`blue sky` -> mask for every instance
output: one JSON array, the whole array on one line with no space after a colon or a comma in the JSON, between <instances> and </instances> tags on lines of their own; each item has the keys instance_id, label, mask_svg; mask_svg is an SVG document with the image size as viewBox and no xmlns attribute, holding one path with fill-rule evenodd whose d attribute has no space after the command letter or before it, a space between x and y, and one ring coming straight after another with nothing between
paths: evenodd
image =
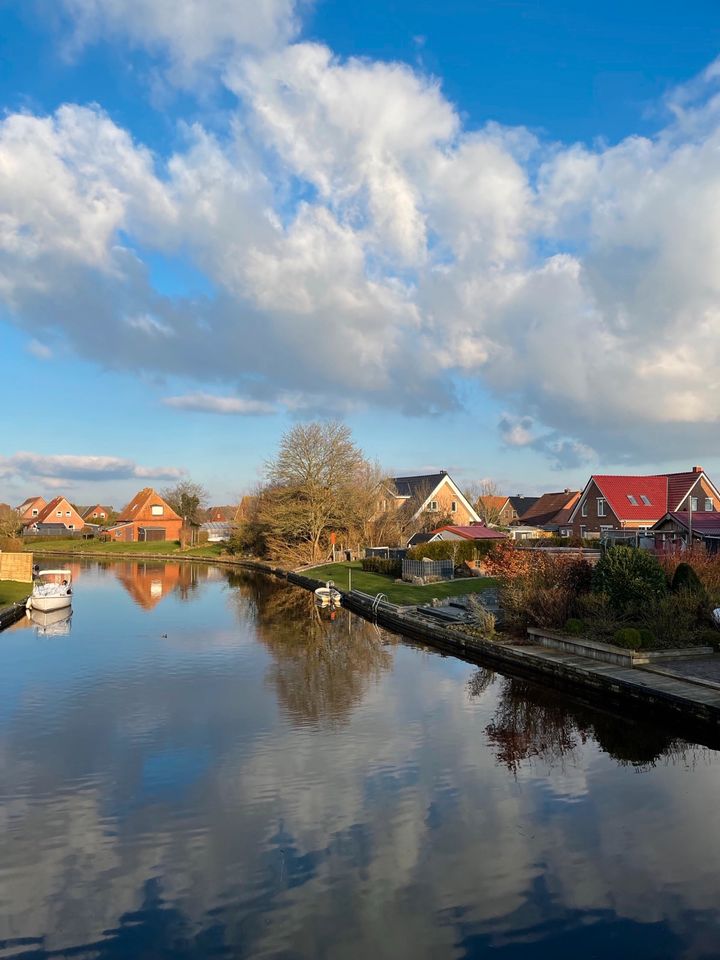
<instances>
[{"instance_id":1,"label":"blue sky","mask_svg":"<svg viewBox=\"0 0 720 960\"><path fill-rule=\"evenodd\" d=\"M718 473L716 327L720 312L714 253L720 242L716 57L720 25L715 4L608 3L594 9L578 2L367 3L218 0L110 0L0 1L0 96L4 105L0 165L8 174L0 191L0 327L6 362L0 390L5 417L0 462L0 501L63 489L78 502L127 500L145 482L164 487L183 472L207 485L213 502L231 502L257 481L282 432L299 417L340 414L367 453L394 472L448 469L464 483L493 477L509 494L582 485L591 469L651 471L700 463Z\"/></svg>"}]
</instances>

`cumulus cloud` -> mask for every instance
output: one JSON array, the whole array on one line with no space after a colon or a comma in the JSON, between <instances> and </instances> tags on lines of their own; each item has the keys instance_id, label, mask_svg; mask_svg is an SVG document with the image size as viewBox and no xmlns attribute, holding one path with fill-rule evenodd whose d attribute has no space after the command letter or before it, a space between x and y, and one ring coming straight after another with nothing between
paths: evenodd
<instances>
[{"instance_id":1,"label":"cumulus cloud","mask_svg":"<svg viewBox=\"0 0 720 960\"><path fill-rule=\"evenodd\" d=\"M719 192L720 108L714 94L720 70L709 69L674 100L668 124L652 138L631 137L613 146L551 145L523 130L491 124L469 132L437 82L405 65L339 58L319 43L283 44L290 34L280 31L271 43L240 43L221 68L239 107L221 136L197 124L185 130L185 143L169 158L156 157L98 109L66 105L50 117L10 114L0 129L0 291L15 320L41 342L47 328L63 333L75 350L111 366L191 376L200 386L190 397L206 397L205 384L252 382L261 402L317 410L368 404L415 413L452 410L463 381L477 382L511 412L504 441L533 447L564 466L598 455L616 459L652 457L659 427L666 456L689 456L719 418L720 231L715 214ZM209 279L213 292L201 297L168 297L154 289L139 249L188 260ZM102 5L68 0L78 21L112 33L131 0ZM167 34L178 58L196 7L188 1ZM185 58L217 57L211 24ZM152 5L161 19L166 7L136 2L140 24ZM158 26L148 28L150 39L164 35ZM224 8L210 4L210 20Z\"/></svg>"},{"instance_id":2,"label":"cumulus cloud","mask_svg":"<svg viewBox=\"0 0 720 960\"><path fill-rule=\"evenodd\" d=\"M271 404L263 401L247 398L228 396L221 396L204 393L195 393L193 394L163 398L162 402L167 406L183 410L228 415L268 415L276 412L276 408Z\"/></svg>"},{"instance_id":3,"label":"cumulus cloud","mask_svg":"<svg viewBox=\"0 0 720 960\"><path fill-rule=\"evenodd\" d=\"M216 66L242 51L271 49L289 41L298 29L295 0L60 0L74 25L72 47L76 49L102 36L122 37L131 44L164 55L169 61L173 79L186 82L196 66L211 62Z\"/></svg>"},{"instance_id":4,"label":"cumulus cloud","mask_svg":"<svg viewBox=\"0 0 720 960\"><path fill-rule=\"evenodd\" d=\"M166 480L178 479L185 473L182 469L170 466L162 467L151 467L139 465L131 460L108 456L48 455L20 451L9 457L0 458L0 476L43 479L50 486L56 485L64 480L118 480L138 478L143 479Z\"/></svg>"}]
</instances>

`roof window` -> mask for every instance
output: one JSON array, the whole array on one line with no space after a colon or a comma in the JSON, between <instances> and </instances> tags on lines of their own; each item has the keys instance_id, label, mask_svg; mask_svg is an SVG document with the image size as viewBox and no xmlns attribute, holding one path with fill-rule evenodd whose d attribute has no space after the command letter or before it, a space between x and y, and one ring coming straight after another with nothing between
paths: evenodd
<instances>
[{"instance_id":1,"label":"roof window","mask_svg":"<svg viewBox=\"0 0 720 960\"><path fill-rule=\"evenodd\" d=\"M649 506L651 505L651 502L649 498L645 495L641 495L640 499L644 505Z\"/></svg>"},{"instance_id":2,"label":"roof window","mask_svg":"<svg viewBox=\"0 0 720 960\"><path fill-rule=\"evenodd\" d=\"M639 505L635 496L631 494L627 494L627 498L631 505L635 506Z\"/></svg>"}]
</instances>

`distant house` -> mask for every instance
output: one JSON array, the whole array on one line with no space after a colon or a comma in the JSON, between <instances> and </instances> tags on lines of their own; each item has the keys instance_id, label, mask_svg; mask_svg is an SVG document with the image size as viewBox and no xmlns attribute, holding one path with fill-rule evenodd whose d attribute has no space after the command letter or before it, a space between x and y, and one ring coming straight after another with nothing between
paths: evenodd
<instances>
[{"instance_id":1,"label":"distant house","mask_svg":"<svg viewBox=\"0 0 720 960\"><path fill-rule=\"evenodd\" d=\"M501 531L495 530L480 524L473 524L468 526L452 525L447 525L439 528L432 532L431 541L445 541L460 540L477 541L500 540L507 539L507 534Z\"/></svg>"},{"instance_id":2,"label":"distant house","mask_svg":"<svg viewBox=\"0 0 720 960\"><path fill-rule=\"evenodd\" d=\"M114 541L151 541L178 540L183 526L183 520L154 489L148 487L140 491L136 495L121 511L114 525L106 531L108 537Z\"/></svg>"},{"instance_id":3,"label":"distant house","mask_svg":"<svg viewBox=\"0 0 720 960\"><path fill-rule=\"evenodd\" d=\"M654 536L656 549L661 550L683 548L690 545L691 539L693 547L702 543L710 553L717 553L720 548L720 512L703 512L676 511L667 513L651 527L650 534Z\"/></svg>"},{"instance_id":4,"label":"distant house","mask_svg":"<svg viewBox=\"0 0 720 960\"><path fill-rule=\"evenodd\" d=\"M651 475L592 475L573 510L569 520L573 533L580 536L599 536L610 531L623 529L647 531L668 513L674 514L692 510L693 514L717 512L720 501L720 494L700 466L695 466L690 471Z\"/></svg>"},{"instance_id":5,"label":"distant house","mask_svg":"<svg viewBox=\"0 0 720 960\"><path fill-rule=\"evenodd\" d=\"M397 477L391 478L380 485L379 494L379 508L381 512L403 508L411 511L410 519L416 520L424 513L437 513L439 517L447 516L457 520L459 525L482 522L478 514L445 470L432 474Z\"/></svg>"},{"instance_id":6,"label":"distant house","mask_svg":"<svg viewBox=\"0 0 720 960\"><path fill-rule=\"evenodd\" d=\"M82 531L85 525L85 521L72 504L64 497L58 496L46 504L37 515L24 523L24 533L31 535L43 534L48 535L60 535Z\"/></svg>"},{"instance_id":7,"label":"distant house","mask_svg":"<svg viewBox=\"0 0 720 960\"><path fill-rule=\"evenodd\" d=\"M110 516L112 512L112 507L97 504L93 506L86 508L82 515L84 520L88 523L93 523L100 524L105 522Z\"/></svg>"},{"instance_id":8,"label":"distant house","mask_svg":"<svg viewBox=\"0 0 720 960\"><path fill-rule=\"evenodd\" d=\"M237 511L237 507L227 505L225 506L215 506L207 508L205 512L205 522L232 522Z\"/></svg>"},{"instance_id":9,"label":"distant house","mask_svg":"<svg viewBox=\"0 0 720 960\"><path fill-rule=\"evenodd\" d=\"M548 533L557 533L561 535L569 535L570 525L570 517L573 508L580 498L580 492L566 489L564 491L547 493L535 499L534 503L518 518L518 524L524 527L533 527Z\"/></svg>"},{"instance_id":10,"label":"distant house","mask_svg":"<svg viewBox=\"0 0 720 960\"><path fill-rule=\"evenodd\" d=\"M28 498L16 509L20 515L20 519L23 525L30 523L37 519L41 511L46 507L47 503L42 497L37 496Z\"/></svg>"},{"instance_id":11,"label":"distant house","mask_svg":"<svg viewBox=\"0 0 720 960\"><path fill-rule=\"evenodd\" d=\"M477 512L486 523L501 526L507 526L518 521L519 517L537 501L537 497L491 495L485 495L478 498L476 505Z\"/></svg>"}]
</instances>

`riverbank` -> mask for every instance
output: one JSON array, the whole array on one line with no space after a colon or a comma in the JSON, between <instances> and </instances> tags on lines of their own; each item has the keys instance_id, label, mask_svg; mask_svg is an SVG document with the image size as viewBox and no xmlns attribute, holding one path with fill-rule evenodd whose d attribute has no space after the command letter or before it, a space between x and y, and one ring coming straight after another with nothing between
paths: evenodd
<instances>
[{"instance_id":1,"label":"riverbank","mask_svg":"<svg viewBox=\"0 0 720 960\"><path fill-rule=\"evenodd\" d=\"M343 607L410 640L422 643L482 665L493 665L536 680L545 680L597 705L609 702L632 703L643 709L673 715L679 720L720 730L720 683L683 676L664 667L625 666L602 662L530 642L488 640L463 631L459 625L447 626L430 617L416 604L429 601L427 594L410 605L400 605L353 589L341 592ZM269 574L310 591L324 584L324 580L307 575L318 571L292 572L264 563L234 558L175 555L136 555L136 559L181 560L206 562ZM109 553L109 559L121 559L116 553Z\"/></svg>"},{"instance_id":2,"label":"riverbank","mask_svg":"<svg viewBox=\"0 0 720 960\"><path fill-rule=\"evenodd\" d=\"M0 584L0 631L15 622L25 614L25 603L32 589L32 585L26 582L3 580Z\"/></svg>"}]
</instances>

